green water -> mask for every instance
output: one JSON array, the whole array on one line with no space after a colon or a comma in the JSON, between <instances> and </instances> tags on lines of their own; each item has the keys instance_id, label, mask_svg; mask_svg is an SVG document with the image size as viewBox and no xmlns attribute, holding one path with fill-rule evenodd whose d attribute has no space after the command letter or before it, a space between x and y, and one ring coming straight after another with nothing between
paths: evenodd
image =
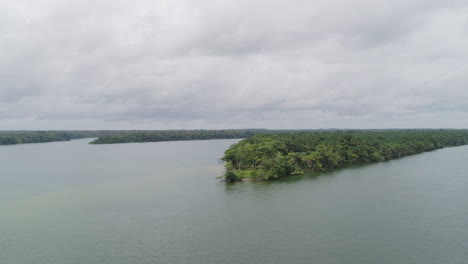
<instances>
[{"instance_id":1,"label":"green water","mask_svg":"<svg viewBox=\"0 0 468 264\"><path fill-rule=\"evenodd\" d=\"M382 163L341 170L317 176L294 177L280 182L227 184L216 181L215 177L222 174L222 165L216 162L224 150L237 140L191 141L112 145L87 145L88 140L0 147L0 263L10 264L127 263L294 263L393 264L416 263L421 264L468 263L468 147L449 148Z\"/></svg>"}]
</instances>

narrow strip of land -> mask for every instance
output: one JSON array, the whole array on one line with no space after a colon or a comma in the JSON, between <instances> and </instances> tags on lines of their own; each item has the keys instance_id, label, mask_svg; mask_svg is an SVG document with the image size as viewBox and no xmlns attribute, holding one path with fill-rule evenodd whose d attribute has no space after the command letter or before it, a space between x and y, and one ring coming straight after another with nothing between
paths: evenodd
<instances>
[{"instance_id":1,"label":"narrow strip of land","mask_svg":"<svg viewBox=\"0 0 468 264\"><path fill-rule=\"evenodd\" d=\"M88 138L93 138L101 136L110 132L108 131L74 131L68 130L70 131L0 131L0 145L11 145L33 143L40 143L60 141L68 141L73 139Z\"/></svg>"},{"instance_id":2,"label":"narrow strip of land","mask_svg":"<svg viewBox=\"0 0 468 264\"><path fill-rule=\"evenodd\" d=\"M145 131L126 131L104 135L91 142L91 144L110 144L127 143L150 142L170 141L191 140L225 139L231 139L248 138L258 134L271 134L294 133L298 133L312 130L278 130L256 129L225 129L221 130L167 130Z\"/></svg>"},{"instance_id":3,"label":"narrow strip of land","mask_svg":"<svg viewBox=\"0 0 468 264\"><path fill-rule=\"evenodd\" d=\"M244 138L248 138L258 134L270 134L293 133L298 133L306 131L321 131L319 130L278 130L256 129L236 129L206 130L200 129L198 130L83 130L43 131L0 131L0 145L9 145L31 143L36 143L60 141L66 141L74 139L87 138L97 138L89 143L92 144L110 144L127 143L150 142L190 140L227 139Z\"/></svg>"},{"instance_id":4,"label":"narrow strip of land","mask_svg":"<svg viewBox=\"0 0 468 264\"><path fill-rule=\"evenodd\" d=\"M268 180L311 172L323 171L355 164L383 161L446 147L468 144L468 130L404 130L382 131L362 131L308 132L303 133L272 135L258 135L241 141L228 149L222 158L225 162L225 172L223 179L229 182L238 181L244 178L250 178L258 180Z\"/></svg>"}]
</instances>

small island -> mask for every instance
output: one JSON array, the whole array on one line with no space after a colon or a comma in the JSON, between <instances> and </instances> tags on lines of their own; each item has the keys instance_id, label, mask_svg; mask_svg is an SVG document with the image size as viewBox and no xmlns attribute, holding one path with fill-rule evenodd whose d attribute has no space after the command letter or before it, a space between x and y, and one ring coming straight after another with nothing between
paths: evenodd
<instances>
[{"instance_id":1,"label":"small island","mask_svg":"<svg viewBox=\"0 0 468 264\"><path fill-rule=\"evenodd\" d=\"M243 179L270 180L312 172L319 172L351 165L383 161L446 147L464 145L468 144L468 130L437 130L372 130L290 133L284 134L271 135L265 134L257 135L241 141L227 149L222 159L225 163L225 173L222 179L228 182L239 181Z\"/></svg>"}]
</instances>

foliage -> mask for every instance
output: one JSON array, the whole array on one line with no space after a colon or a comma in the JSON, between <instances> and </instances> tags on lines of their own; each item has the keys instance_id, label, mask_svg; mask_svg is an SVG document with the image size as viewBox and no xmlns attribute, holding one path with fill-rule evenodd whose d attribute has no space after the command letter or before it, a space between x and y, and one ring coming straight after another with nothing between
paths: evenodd
<instances>
[{"instance_id":1,"label":"foliage","mask_svg":"<svg viewBox=\"0 0 468 264\"><path fill-rule=\"evenodd\" d=\"M275 135L261 134L243 140L227 149L222 159L225 163L226 171L224 181L236 181L246 177L261 180L269 180L287 176L320 171L343 167L347 165L383 161L446 147L468 144L468 130L360 130L352 131L312 132L279 134Z\"/></svg>"},{"instance_id":2,"label":"foliage","mask_svg":"<svg viewBox=\"0 0 468 264\"><path fill-rule=\"evenodd\" d=\"M166 130L144 131L123 131L116 133L104 135L91 142L91 144L113 144L120 143L143 142L175 141L186 140L196 140L219 139L225 139L248 138L258 134L265 134L267 133L272 134L297 132L301 132L305 130L277 130L255 129L227 129L223 130Z\"/></svg>"},{"instance_id":3,"label":"foliage","mask_svg":"<svg viewBox=\"0 0 468 264\"><path fill-rule=\"evenodd\" d=\"M255 129L232 129L230 130L108 130L90 131L86 130L64 131L0 131L0 145L7 145L29 143L34 143L58 141L65 141L73 139L86 138L98 138L89 143L94 144L110 144L119 143L142 142L155 142L164 141L187 140L222 139L247 138L259 134L263 134L267 133L272 134L302 132L308 130L277 130Z\"/></svg>"},{"instance_id":4,"label":"foliage","mask_svg":"<svg viewBox=\"0 0 468 264\"><path fill-rule=\"evenodd\" d=\"M92 138L101 136L113 133L117 133L112 131L86 131L81 131L0 131L0 145L9 145L29 143L38 143L58 141L67 141L72 139L87 138Z\"/></svg>"}]
</instances>

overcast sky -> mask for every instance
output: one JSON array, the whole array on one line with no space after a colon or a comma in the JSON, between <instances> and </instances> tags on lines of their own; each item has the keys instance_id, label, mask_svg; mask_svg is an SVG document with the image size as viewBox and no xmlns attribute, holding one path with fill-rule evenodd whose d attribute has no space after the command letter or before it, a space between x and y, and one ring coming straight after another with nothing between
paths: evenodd
<instances>
[{"instance_id":1,"label":"overcast sky","mask_svg":"<svg viewBox=\"0 0 468 264\"><path fill-rule=\"evenodd\" d=\"M406 128L439 127L468 128L468 0L160 0L105 0L0 0L0 129L118 129L265 128Z\"/></svg>"}]
</instances>

